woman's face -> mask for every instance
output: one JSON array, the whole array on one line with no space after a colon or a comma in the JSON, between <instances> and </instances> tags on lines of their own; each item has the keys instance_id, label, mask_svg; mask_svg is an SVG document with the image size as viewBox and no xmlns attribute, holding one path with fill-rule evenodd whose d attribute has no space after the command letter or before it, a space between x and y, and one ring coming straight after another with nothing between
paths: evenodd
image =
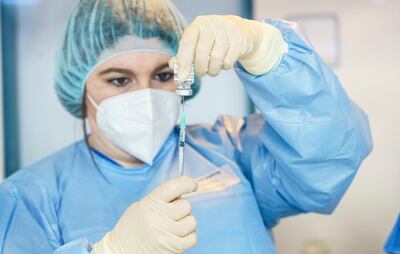
<instances>
[{"instance_id":1,"label":"woman's face","mask_svg":"<svg viewBox=\"0 0 400 254\"><path fill-rule=\"evenodd\" d=\"M86 93L90 95L98 105L105 99L130 91L134 91L147 88L159 89L173 92L175 89L173 78L173 71L169 68L168 63L170 56L161 53L151 52L134 52L112 58L101 65L90 75L86 83ZM88 109L90 110L90 104L86 103Z\"/></svg>"},{"instance_id":2,"label":"woman's face","mask_svg":"<svg viewBox=\"0 0 400 254\"><path fill-rule=\"evenodd\" d=\"M176 86L173 79L173 71L169 68L168 63L171 57L162 53L150 52L135 52L112 58L96 68L88 78L86 85L86 93L91 96L98 106L105 99L128 92L149 88L174 92ZM95 108L85 97L85 104L87 111L87 115L91 129L91 134L89 140L90 145L98 150L107 154L123 165L131 166L140 162L111 143L103 134L97 125Z\"/></svg>"}]
</instances>

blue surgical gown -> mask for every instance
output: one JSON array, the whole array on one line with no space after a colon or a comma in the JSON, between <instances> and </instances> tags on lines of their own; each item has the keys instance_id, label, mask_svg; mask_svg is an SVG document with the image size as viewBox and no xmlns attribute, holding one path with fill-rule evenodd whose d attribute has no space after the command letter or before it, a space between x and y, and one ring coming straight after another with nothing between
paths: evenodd
<instances>
[{"instance_id":1,"label":"blue surgical gown","mask_svg":"<svg viewBox=\"0 0 400 254\"><path fill-rule=\"evenodd\" d=\"M385 244L384 249L386 253L391 254L400 254L400 214L395 225L390 235Z\"/></svg>"},{"instance_id":2,"label":"blue surgical gown","mask_svg":"<svg viewBox=\"0 0 400 254\"><path fill-rule=\"evenodd\" d=\"M260 112L243 118L220 116L214 125L191 125L187 131L186 162L186 173L193 177L200 177L227 168L241 182L218 191L190 197L194 215L198 222L198 245L184 253L195 254L213 253L226 254L276 253L271 232L272 227L277 224L280 218L306 212L331 213L349 186L361 163L372 149L369 125L366 114L349 99L334 73L327 67L309 44L286 22L266 20L271 24L279 28L288 44L288 49L280 63L272 72L261 76L250 75L237 63L235 69L247 92ZM131 169L123 168L94 152L98 168L94 165L84 141L77 142L35 164L17 172L6 180L0 187L0 245L2 254L49 253L89 253L91 244L99 240L107 231L111 230L127 207L142 198L157 186L176 176L178 134L176 130L168 137L152 166L146 164L139 168Z\"/></svg>"}]
</instances>

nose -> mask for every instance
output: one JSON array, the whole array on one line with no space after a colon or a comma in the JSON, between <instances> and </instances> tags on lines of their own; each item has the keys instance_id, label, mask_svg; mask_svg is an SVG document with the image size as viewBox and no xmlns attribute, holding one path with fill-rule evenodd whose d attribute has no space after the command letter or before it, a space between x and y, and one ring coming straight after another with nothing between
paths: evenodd
<instances>
[{"instance_id":1,"label":"nose","mask_svg":"<svg viewBox=\"0 0 400 254\"><path fill-rule=\"evenodd\" d=\"M151 77L138 77L136 81L136 85L134 86L134 90L138 90L151 88Z\"/></svg>"}]
</instances>

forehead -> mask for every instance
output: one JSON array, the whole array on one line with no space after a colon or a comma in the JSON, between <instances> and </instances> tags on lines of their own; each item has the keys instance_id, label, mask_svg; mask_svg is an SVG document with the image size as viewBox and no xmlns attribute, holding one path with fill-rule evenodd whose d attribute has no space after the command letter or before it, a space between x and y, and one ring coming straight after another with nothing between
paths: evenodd
<instances>
[{"instance_id":1,"label":"forehead","mask_svg":"<svg viewBox=\"0 0 400 254\"><path fill-rule=\"evenodd\" d=\"M115 56L111 58L106 60L100 65L96 68L96 72L98 72L109 68L113 68L118 67L118 68L137 69L150 69L155 68L159 66L168 62L171 56L164 53L156 52L146 51L144 52L132 52Z\"/></svg>"}]
</instances>

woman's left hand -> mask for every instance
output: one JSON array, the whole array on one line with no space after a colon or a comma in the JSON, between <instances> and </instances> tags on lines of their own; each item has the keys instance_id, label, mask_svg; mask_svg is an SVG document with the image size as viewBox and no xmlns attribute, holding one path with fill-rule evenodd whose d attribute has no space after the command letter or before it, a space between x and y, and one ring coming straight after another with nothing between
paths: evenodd
<instances>
[{"instance_id":1,"label":"woman's left hand","mask_svg":"<svg viewBox=\"0 0 400 254\"><path fill-rule=\"evenodd\" d=\"M239 60L245 69L249 72L255 75L266 73L274 67L280 59L282 54L282 46L283 40L280 31L271 25L252 20L245 19L237 16L225 16L212 15L208 16L199 16L186 28L181 39L176 57L171 59L170 66L173 67L173 62L176 58L179 69L179 73L182 80L186 79L193 63L197 74L201 76L209 75L214 76L218 75L222 69L226 70L232 68L235 62Z\"/></svg>"}]
</instances>

